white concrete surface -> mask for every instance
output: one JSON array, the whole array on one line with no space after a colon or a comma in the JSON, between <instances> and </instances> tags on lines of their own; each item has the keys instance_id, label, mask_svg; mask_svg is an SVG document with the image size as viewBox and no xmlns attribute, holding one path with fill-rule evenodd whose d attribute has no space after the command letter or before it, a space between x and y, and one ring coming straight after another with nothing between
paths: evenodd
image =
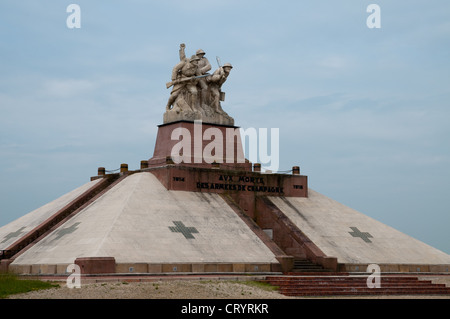
<instances>
[{"instance_id":1,"label":"white concrete surface","mask_svg":"<svg viewBox=\"0 0 450 319\"><path fill-rule=\"evenodd\" d=\"M274 255L256 235L251 231L218 194L177 191L167 191L152 173L144 172L130 175L85 209L16 259L12 265L41 264L62 264L73 263L77 257L115 257L117 263L181 263L185 262L196 263L210 262L261 263L277 262ZM195 227L198 232L193 234L195 238L188 239L181 233L171 231L169 227L174 227L174 221L180 221L187 227ZM61 229L73 230L62 235Z\"/></svg>"},{"instance_id":2,"label":"white concrete surface","mask_svg":"<svg viewBox=\"0 0 450 319\"><path fill-rule=\"evenodd\" d=\"M101 179L89 182L68 193L49 203L19 218L0 228L0 250L5 249L21 237L25 235L34 228L61 209L90 188L97 184Z\"/></svg>"},{"instance_id":3,"label":"white concrete surface","mask_svg":"<svg viewBox=\"0 0 450 319\"><path fill-rule=\"evenodd\" d=\"M281 197L270 197L271 201L328 256L337 257L339 263L420 264L450 264L450 255L443 252L357 211L310 189L308 198ZM372 242L366 242L359 237L354 237L348 232L353 232L350 227L356 227L360 231L369 233L374 237L368 239Z\"/></svg>"}]
</instances>

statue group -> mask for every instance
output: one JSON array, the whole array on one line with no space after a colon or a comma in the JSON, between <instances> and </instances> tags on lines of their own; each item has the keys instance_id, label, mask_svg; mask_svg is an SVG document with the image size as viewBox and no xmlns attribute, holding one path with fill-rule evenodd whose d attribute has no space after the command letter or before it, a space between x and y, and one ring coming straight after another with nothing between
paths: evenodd
<instances>
[{"instance_id":1,"label":"statue group","mask_svg":"<svg viewBox=\"0 0 450 319\"><path fill-rule=\"evenodd\" d=\"M206 123L229 125L234 125L234 119L227 114L222 108L220 102L225 100L225 94L221 89L223 84L227 79L232 69L232 65L228 63L221 66L219 60L217 59L219 66L212 74L208 72L212 69L204 51L200 49L196 51L196 54L188 58L185 53L185 44L180 44L179 55L180 61L172 70L171 82L166 83L166 87L172 89L166 108L164 115L164 123L168 123L181 120L193 121L196 120L201 120Z\"/></svg>"}]
</instances>

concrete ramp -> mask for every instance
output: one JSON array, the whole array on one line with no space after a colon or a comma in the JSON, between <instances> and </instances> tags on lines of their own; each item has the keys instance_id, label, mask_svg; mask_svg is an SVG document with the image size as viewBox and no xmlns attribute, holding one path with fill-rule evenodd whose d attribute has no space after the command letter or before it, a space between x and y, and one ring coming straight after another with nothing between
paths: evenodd
<instances>
[{"instance_id":1,"label":"concrete ramp","mask_svg":"<svg viewBox=\"0 0 450 319\"><path fill-rule=\"evenodd\" d=\"M319 193L309 189L307 197L269 197L270 201L275 205L321 250L328 256L337 257L339 263L347 264L346 270L356 270L363 271L366 269L359 269L357 264L385 264L385 270L398 271L448 271L450 263L450 255L443 252L405 234Z\"/></svg>"},{"instance_id":2,"label":"concrete ramp","mask_svg":"<svg viewBox=\"0 0 450 319\"><path fill-rule=\"evenodd\" d=\"M167 190L154 175L148 172L139 172L127 177L94 202L15 259L10 267L24 273L62 273L61 269L81 257L114 257L117 265L116 272L127 272L131 271L150 272L194 270L195 265L205 271L208 264L214 264L214 271L220 271L220 265L224 265L223 271L249 271L248 267L252 267L251 271L270 271L270 263L278 263L271 251L236 214L218 194Z\"/></svg>"}]
</instances>

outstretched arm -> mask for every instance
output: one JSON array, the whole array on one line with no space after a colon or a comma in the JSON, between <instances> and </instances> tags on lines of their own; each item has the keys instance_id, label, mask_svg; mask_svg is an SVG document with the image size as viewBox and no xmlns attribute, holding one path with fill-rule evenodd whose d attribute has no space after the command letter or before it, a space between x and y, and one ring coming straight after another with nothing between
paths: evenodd
<instances>
[{"instance_id":1,"label":"outstretched arm","mask_svg":"<svg viewBox=\"0 0 450 319\"><path fill-rule=\"evenodd\" d=\"M185 52L185 44L184 43L180 44L179 54L180 60L180 61L184 61L186 57Z\"/></svg>"},{"instance_id":2,"label":"outstretched arm","mask_svg":"<svg viewBox=\"0 0 450 319\"><path fill-rule=\"evenodd\" d=\"M180 62L174 67L172 71L172 75L171 77L172 81L176 80L181 70L185 64L185 62L183 61L181 62Z\"/></svg>"}]
</instances>

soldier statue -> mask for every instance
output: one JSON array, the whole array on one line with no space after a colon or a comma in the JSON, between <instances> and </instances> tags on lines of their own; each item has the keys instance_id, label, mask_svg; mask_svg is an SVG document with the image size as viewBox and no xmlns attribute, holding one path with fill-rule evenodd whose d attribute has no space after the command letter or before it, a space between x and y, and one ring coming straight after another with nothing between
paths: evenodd
<instances>
[{"instance_id":1,"label":"soldier statue","mask_svg":"<svg viewBox=\"0 0 450 319\"><path fill-rule=\"evenodd\" d=\"M180 120L186 120L190 121L202 119L204 122L230 125L234 125L234 119L224 112L219 102L224 100L225 93L220 90L229 75L232 68L231 64L227 63L221 67L218 57L217 61L220 67L212 74L207 73L211 70L211 65L205 56L205 52L201 49L197 50L195 55L187 58L185 52L185 44L180 44L179 55L180 62L173 67L172 71L171 82L166 83L167 88L173 86L171 93L166 106L166 111L164 115L164 123Z\"/></svg>"},{"instance_id":2,"label":"soldier statue","mask_svg":"<svg viewBox=\"0 0 450 319\"><path fill-rule=\"evenodd\" d=\"M227 63L220 67L214 72L212 76L205 78L209 84L210 92L211 93L212 105L211 105L216 112L223 113L223 111L220 105L220 101L223 101L225 93L221 91L221 87L226 80L233 66L229 63Z\"/></svg>"},{"instance_id":3,"label":"soldier statue","mask_svg":"<svg viewBox=\"0 0 450 319\"><path fill-rule=\"evenodd\" d=\"M166 110L170 110L172 108L173 104L177 98L183 90L187 90L191 95L191 100L187 102L190 106L193 111L195 107L197 102L197 78L189 79L190 78L201 75L198 69L198 61L200 60L197 55L193 55L190 59L185 58L173 68L172 73L172 82L175 82L168 101L166 108Z\"/></svg>"}]
</instances>

